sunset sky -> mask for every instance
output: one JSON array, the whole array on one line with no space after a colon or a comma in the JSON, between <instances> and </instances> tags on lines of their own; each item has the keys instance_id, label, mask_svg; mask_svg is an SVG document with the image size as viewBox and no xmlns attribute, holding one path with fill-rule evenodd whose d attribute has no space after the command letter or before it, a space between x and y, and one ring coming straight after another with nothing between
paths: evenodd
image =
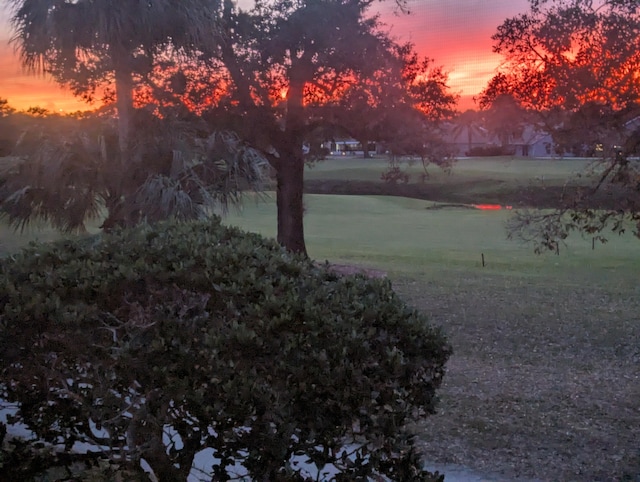
<instances>
[{"instance_id":1,"label":"sunset sky","mask_svg":"<svg viewBox=\"0 0 640 482\"><path fill-rule=\"evenodd\" d=\"M434 59L436 64L444 67L449 73L450 85L455 92L462 94L460 110L475 107L471 98L480 91L493 74L501 59L498 55L491 53L491 36L502 21L506 18L527 10L528 0L407 0L411 15L393 15L393 1L388 0L379 7L392 35L400 40L409 40L416 44L420 53ZM25 109L31 106L40 106L50 110L67 112L82 109L92 108L63 90L49 79L27 75L22 69L8 41L11 36L11 29L8 19L10 14L6 0L0 0L0 98L7 98L12 106L19 109Z\"/></svg>"}]
</instances>

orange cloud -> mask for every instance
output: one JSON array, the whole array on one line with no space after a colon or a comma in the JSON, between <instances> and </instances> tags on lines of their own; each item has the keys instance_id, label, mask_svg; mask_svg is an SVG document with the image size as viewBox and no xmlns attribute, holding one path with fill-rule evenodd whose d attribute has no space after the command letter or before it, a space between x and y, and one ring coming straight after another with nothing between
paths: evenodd
<instances>
[{"instance_id":1,"label":"orange cloud","mask_svg":"<svg viewBox=\"0 0 640 482\"><path fill-rule=\"evenodd\" d=\"M75 97L67 90L63 89L48 76L40 75L36 76L25 71L20 65L18 57L13 48L5 41L0 41L0 97L7 99L12 107L21 110L36 106L42 107L54 112L71 112L79 110L87 110L95 108Z\"/></svg>"}]
</instances>

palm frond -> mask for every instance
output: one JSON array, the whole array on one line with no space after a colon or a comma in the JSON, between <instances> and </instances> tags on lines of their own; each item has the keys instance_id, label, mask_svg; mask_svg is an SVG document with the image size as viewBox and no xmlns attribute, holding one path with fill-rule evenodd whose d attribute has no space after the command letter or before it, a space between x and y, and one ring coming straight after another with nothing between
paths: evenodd
<instances>
[{"instance_id":1,"label":"palm frond","mask_svg":"<svg viewBox=\"0 0 640 482\"><path fill-rule=\"evenodd\" d=\"M170 170L166 173L157 172L149 176L136 192L135 201L129 210L140 213L142 218L150 222L171 218L186 220L204 217L216 206L226 210L230 204L239 204L246 189L261 191L267 174L268 162L259 152L243 144L235 134L227 132L216 132L205 139L195 140L186 150L172 149Z\"/></svg>"},{"instance_id":2,"label":"palm frond","mask_svg":"<svg viewBox=\"0 0 640 482\"><path fill-rule=\"evenodd\" d=\"M202 207L192 199L191 195L184 188L180 180L159 174L156 174L148 177L144 184L138 189L135 200L135 206L142 211L144 219L148 222L155 222L170 218L174 218L180 220L186 220L199 218L202 213Z\"/></svg>"},{"instance_id":3,"label":"palm frond","mask_svg":"<svg viewBox=\"0 0 640 482\"><path fill-rule=\"evenodd\" d=\"M101 200L105 189L103 171L105 166L100 155L101 148L99 139L91 139L89 135L81 130L63 134L57 130L50 128L34 127L23 134L22 139L17 148L18 157L4 168L0 174L0 216L7 218L10 225L17 229L23 229L36 220L43 221L64 232L85 231L87 221L98 218L102 212Z\"/></svg>"},{"instance_id":4,"label":"palm frond","mask_svg":"<svg viewBox=\"0 0 640 482\"><path fill-rule=\"evenodd\" d=\"M41 73L47 70L51 64L63 64L73 69L79 54L100 51L103 55L116 51L129 54L141 47L147 51L159 46L172 44L181 48L212 47L220 34L218 12L221 3L214 0L156 0L152 2L107 0L80 0L73 2L65 0L9 0L13 33L12 41L19 52L23 64L31 70Z\"/></svg>"}]
</instances>

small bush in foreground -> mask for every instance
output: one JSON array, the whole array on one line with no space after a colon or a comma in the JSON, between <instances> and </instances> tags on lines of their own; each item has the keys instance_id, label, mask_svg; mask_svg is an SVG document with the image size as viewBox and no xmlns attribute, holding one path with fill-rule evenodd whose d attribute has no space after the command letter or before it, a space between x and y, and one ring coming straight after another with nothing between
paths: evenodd
<instances>
[{"instance_id":1,"label":"small bush in foreground","mask_svg":"<svg viewBox=\"0 0 640 482\"><path fill-rule=\"evenodd\" d=\"M396 296L388 281L339 276L304 259L287 254L274 242L224 226L216 221L143 227L84 240L33 246L0 263L0 355L2 399L20 404L13 421L26 424L41 441L55 445L66 454L98 449L104 459L129 471L139 470L143 458L161 480L186 480L197 454L209 453L205 476L226 481L236 471L254 480L305 481L312 466L323 480L365 480L382 474L392 480L437 480L437 476L422 470L405 423L432 412L450 348L442 334ZM3 479L13 468L2 465L0 475Z\"/></svg>"}]
</instances>

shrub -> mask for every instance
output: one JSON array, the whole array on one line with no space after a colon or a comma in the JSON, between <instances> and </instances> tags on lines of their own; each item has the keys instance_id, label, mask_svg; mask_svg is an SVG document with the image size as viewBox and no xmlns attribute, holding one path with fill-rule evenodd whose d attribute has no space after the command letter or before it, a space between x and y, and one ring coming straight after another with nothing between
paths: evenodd
<instances>
[{"instance_id":1,"label":"shrub","mask_svg":"<svg viewBox=\"0 0 640 482\"><path fill-rule=\"evenodd\" d=\"M25 423L41 441L57 445L63 453L100 449L105 460L135 472L144 458L161 480L186 480L197 452L214 454L205 470L217 480L228 480L231 469L240 466L252 480L306 480L302 462L308 462L333 480L363 480L380 475L396 480L437 480L437 475L422 470L406 423L432 412L450 348L441 332L397 298L389 282L357 276L341 277L325 267L286 253L275 242L225 226L216 221L158 224L86 239L32 246L0 263L0 357L2 398L20 405L13 422Z\"/></svg>"},{"instance_id":2,"label":"shrub","mask_svg":"<svg viewBox=\"0 0 640 482\"><path fill-rule=\"evenodd\" d=\"M488 146L477 146L470 149L466 154L467 156L472 157L490 157L508 155L514 155L515 153L514 148L507 146L492 145Z\"/></svg>"}]
</instances>

